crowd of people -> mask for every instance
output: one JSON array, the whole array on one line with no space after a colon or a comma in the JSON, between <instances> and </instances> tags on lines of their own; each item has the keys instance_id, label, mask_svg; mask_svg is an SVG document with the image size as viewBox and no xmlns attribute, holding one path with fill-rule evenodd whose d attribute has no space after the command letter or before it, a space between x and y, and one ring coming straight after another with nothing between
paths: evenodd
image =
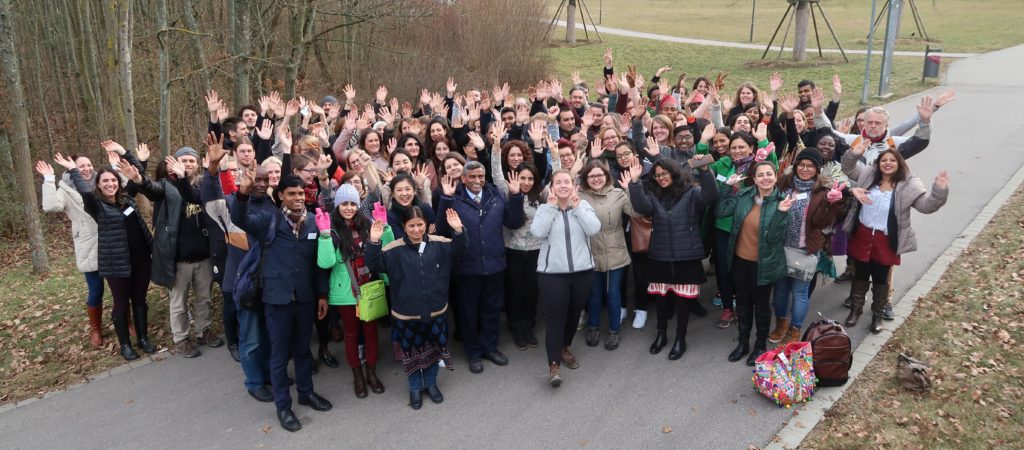
<instances>
[{"instance_id":1,"label":"crowd of people","mask_svg":"<svg viewBox=\"0 0 1024 450\"><path fill-rule=\"evenodd\" d=\"M342 340L356 398L386 391L375 371L381 354L378 330L385 329L408 380L409 407L420 409L424 391L434 404L444 401L438 386L439 368L454 369L450 340L460 341L471 373L510 363L499 347L502 312L517 351L539 347L536 321L543 319L547 382L557 388L580 363L571 346L580 329L586 344L616 351L630 309L633 329L646 327L649 306L656 309L656 335L649 352L658 355L669 345L669 322L676 320L668 360L684 356L689 318L709 315L699 299L702 289L715 290L711 303L721 309L717 328L737 328L738 346L725 357L751 365L771 345L799 341L815 285L826 277L850 282L848 327L857 325L870 290L873 333L891 316L891 280L901 255L917 249L909 210L937 211L948 197L948 176L943 170L928 187L905 162L929 146L932 114L955 97L951 91L919 102L916 114L893 126L884 107L862 107L853 118L836 122L843 85L835 76L830 100L812 80L802 80L787 94L781 74L772 74L767 91L747 81L726 96L727 73L669 84L664 66L648 81L633 68L617 73L610 48L605 54L603 78L588 84L574 71L568 91L558 79L539 81L519 97L507 85L461 92L452 78L440 94L424 89L416 102L400 102L383 86L361 100L350 85L336 98L286 100L274 92L232 112L213 90L206 97L210 122L203 153L185 146L153 165L145 143L132 152L112 140L101 143L110 165L98 169L86 155L56 155L55 163L67 169L58 183L51 166L40 160L44 211L68 214L79 270L85 275L91 344L103 346L102 303L105 279L113 299L112 320L120 353L127 361L157 350L148 337L147 291L151 282L168 289L173 350L184 358L199 357L202 347L226 346L241 367L246 391L258 401L275 403L280 426L292 432L302 427L292 410L291 385L295 385L299 404L324 412L333 405L314 391L312 374L340 365L327 344ZM224 338L212 331L211 303L222 303ZM152 229L138 210L137 194L153 202ZM846 255L846 270L839 275L832 260ZM210 298L216 281L223 299Z\"/></svg>"}]
</instances>

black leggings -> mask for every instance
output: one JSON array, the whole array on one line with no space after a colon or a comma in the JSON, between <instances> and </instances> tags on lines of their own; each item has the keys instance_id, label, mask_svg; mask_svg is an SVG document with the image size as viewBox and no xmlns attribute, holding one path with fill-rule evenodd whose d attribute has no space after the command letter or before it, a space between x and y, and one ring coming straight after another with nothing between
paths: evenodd
<instances>
[{"instance_id":1,"label":"black leggings","mask_svg":"<svg viewBox=\"0 0 1024 450\"><path fill-rule=\"evenodd\" d=\"M586 304L592 285L594 275L592 270L567 274L537 274L538 286L541 293L540 302L543 307L546 317L545 345L548 361L561 364L561 348L570 346L576 333L579 317Z\"/></svg>"},{"instance_id":2,"label":"black leggings","mask_svg":"<svg viewBox=\"0 0 1024 450\"><path fill-rule=\"evenodd\" d=\"M536 318L538 289L537 274L537 265L539 250L524 251L520 250L505 249L507 267L505 273L505 281L504 285L505 295L504 299L506 314L510 325L528 326L532 329Z\"/></svg>"},{"instance_id":3,"label":"black leggings","mask_svg":"<svg viewBox=\"0 0 1024 450\"><path fill-rule=\"evenodd\" d=\"M695 299L690 299L682 297L670 292L664 297L654 296L657 306L657 329L660 331L667 331L668 321L675 312L677 322L676 337L685 337L687 330L692 303L698 301Z\"/></svg>"},{"instance_id":4,"label":"black leggings","mask_svg":"<svg viewBox=\"0 0 1024 450\"><path fill-rule=\"evenodd\" d=\"M735 255L731 269L731 273L736 294L736 313L738 317L739 344L748 343L750 332L755 322L757 327L756 334L757 341L764 345L764 341L768 338L771 319L770 302L772 290L772 285L757 285L758 263L745 260Z\"/></svg>"},{"instance_id":5,"label":"black leggings","mask_svg":"<svg viewBox=\"0 0 1024 450\"><path fill-rule=\"evenodd\" d=\"M647 288L649 284L648 273L648 266L650 262L648 258L648 253L636 253L630 252L635 296L635 310L643 311L647 311L649 302L653 299L647 293ZM627 297L624 293L623 298L623 307L625 307ZM628 284L622 283L624 290Z\"/></svg>"},{"instance_id":6,"label":"black leggings","mask_svg":"<svg viewBox=\"0 0 1024 450\"><path fill-rule=\"evenodd\" d=\"M133 255L131 258L132 268L130 277L105 277L110 289L113 301L112 317L117 317L128 312L129 308L147 304L147 293L150 281L151 271L151 258L147 256L143 257L137 257Z\"/></svg>"},{"instance_id":7,"label":"black leggings","mask_svg":"<svg viewBox=\"0 0 1024 450\"><path fill-rule=\"evenodd\" d=\"M889 284L889 274L892 266L886 265L871 261L867 262L858 261L854 260L855 267L854 278L858 280L867 281L871 280L875 284Z\"/></svg>"}]
</instances>

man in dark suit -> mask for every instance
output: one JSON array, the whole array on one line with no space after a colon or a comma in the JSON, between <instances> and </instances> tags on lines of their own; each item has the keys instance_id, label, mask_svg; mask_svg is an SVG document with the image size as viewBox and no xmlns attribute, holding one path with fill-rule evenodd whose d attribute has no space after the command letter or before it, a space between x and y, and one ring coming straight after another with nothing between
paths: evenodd
<instances>
[{"instance_id":1,"label":"man in dark suit","mask_svg":"<svg viewBox=\"0 0 1024 450\"><path fill-rule=\"evenodd\" d=\"M265 249L262 277L264 308L271 346L270 369L274 400L280 425L288 431L298 431L302 426L291 409L292 403L287 380L287 366L290 355L294 360L295 380L300 405L307 405L319 412L332 409L331 403L314 392L312 381L312 356L310 350L310 339L315 311L321 319L327 312L328 275L316 263L318 229L313 216L304 206L305 195L301 179L293 174L282 177L276 192L282 207L276 215L250 213L248 209L249 197L253 180L251 173L245 173L237 195L238 207L231 210L231 221L260 240L267 236L270 226L275 229L271 242Z\"/></svg>"}]
</instances>

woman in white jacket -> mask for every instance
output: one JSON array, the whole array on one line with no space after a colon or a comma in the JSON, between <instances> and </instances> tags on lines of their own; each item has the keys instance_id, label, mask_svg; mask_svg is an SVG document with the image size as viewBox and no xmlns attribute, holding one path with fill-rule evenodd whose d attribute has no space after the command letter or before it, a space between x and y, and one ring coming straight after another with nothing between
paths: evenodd
<instances>
[{"instance_id":1,"label":"woman in white jacket","mask_svg":"<svg viewBox=\"0 0 1024 450\"><path fill-rule=\"evenodd\" d=\"M65 212L70 220L76 258L77 269L84 274L88 287L87 308L90 325L90 343L98 348L104 344L102 336L102 300L104 293L103 278L99 275L97 258L98 244L97 225L91 216L85 212L82 198L66 174L59 183L55 180L53 168L43 161L37 161L36 170L44 179L42 185L42 207L45 212ZM89 186L93 186L94 169L90 159L84 156L72 156L72 159Z\"/></svg>"},{"instance_id":2,"label":"woman in white jacket","mask_svg":"<svg viewBox=\"0 0 1024 450\"><path fill-rule=\"evenodd\" d=\"M546 320L545 342L549 372L549 384L555 388L563 382L558 369L563 362L571 369L577 368L579 363L570 348L577 326L577 322L591 290L594 265L589 239L600 231L601 223L592 207L578 196L578 190L569 171L560 169L553 173L547 203L538 207L530 229L532 234L542 241L537 265L540 302L545 310Z\"/></svg>"}]
</instances>

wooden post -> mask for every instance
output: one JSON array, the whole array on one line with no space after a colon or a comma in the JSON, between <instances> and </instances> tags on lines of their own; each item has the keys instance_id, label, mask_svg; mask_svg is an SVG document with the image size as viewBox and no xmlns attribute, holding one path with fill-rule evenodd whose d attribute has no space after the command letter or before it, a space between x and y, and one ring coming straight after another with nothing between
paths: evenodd
<instances>
[{"instance_id":1,"label":"wooden post","mask_svg":"<svg viewBox=\"0 0 1024 450\"><path fill-rule=\"evenodd\" d=\"M799 1L795 11L795 19L796 25L794 34L793 53L793 60L802 62L806 60L806 48L809 24L810 20L810 3L806 1Z\"/></svg>"},{"instance_id":2,"label":"wooden post","mask_svg":"<svg viewBox=\"0 0 1024 450\"><path fill-rule=\"evenodd\" d=\"M566 42L572 43L576 43L576 30L575 26L576 12L576 0L568 0L567 10L566 31Z\"/></svg>"}]
</instances>

